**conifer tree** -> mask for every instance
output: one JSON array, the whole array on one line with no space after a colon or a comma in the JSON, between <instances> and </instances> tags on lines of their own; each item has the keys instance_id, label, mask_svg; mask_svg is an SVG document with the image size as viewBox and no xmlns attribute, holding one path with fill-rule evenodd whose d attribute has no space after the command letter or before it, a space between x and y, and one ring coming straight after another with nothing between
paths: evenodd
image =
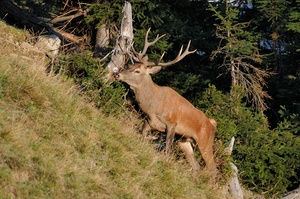
<instances>
[{"instance_id":1,"label":"conifer tree","mask_svg":"<svg viewBox=\"0 0 300 199\"><path fill-rule=\"evenodd\" d=\"M265 102L265 98L271 98L264 89L266 82L265 78L269 77L270 73L265 70L259 68L258 66L262 61L262 57L259 53L259 50L257 44L258 37L247 30L249 26L250 22L238 22L239 10L226 2L225 11L223 12L218 10L214 7L210 5L210 10L214 12L214 15L219 24L216 24L216 35L220 40L218 48L212 52L211 58L213 61L216 57L220 57L224 60L221 66L226 68L231 73L231 82L232 88L236 85L240 85L248 96L248 100L257 111L263 111L267 109L267 106Z\"/></svg>"},{"instance_id":2,"label":"conifer tree","mask_svg":"<svg viewBox=\"0 0 300 199\"><path fill-rule=\"evenodd\" d=\"M300 29L300 0L296 0L295 7L294 5L291 9L291 12L289 14L289 19L286 26L288 30L295 32L299 37ZM300 48L300 45L299 45L296 47ZM300 49L299 49L296 51L300 51Z\"/></svg>"},{"instance_id":3,"label":"conifer tree","mask_svg":"<svg viewBox=\"0 0 300 199\"><path fill-rule=\"evenodd\" d=\"M289 22L287 24L287 28L290 30L300 33L300 0L296 0L296 5L293 7L292 8L290 13L289 14Z\"/></svg>"},{"instance_id":4,"label":"conifer tree","mask_svg":"<svg viewBox=\"0 0 300 199\"><path fill-rule=\"evenodd\" d=\"M286 0L274 0L270 1L262 0L257 0L256 2L257 6L259 22L257 23L263 24L262 30L264 30L264 34L265 40L272 40L271 46L273 55L272 66L273 64L273 72L280 73L282 69L282 51L285 44L284 40L285 36L286 28L285 28L290 8L290 1Z\"/></svg>"}]
</instances>

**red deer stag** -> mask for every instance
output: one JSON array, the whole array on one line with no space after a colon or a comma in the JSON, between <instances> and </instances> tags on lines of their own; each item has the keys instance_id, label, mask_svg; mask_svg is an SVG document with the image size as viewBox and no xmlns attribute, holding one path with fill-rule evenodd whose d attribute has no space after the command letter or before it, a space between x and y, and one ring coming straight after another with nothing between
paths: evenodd
<instances>
[{"instance_id":1,"label":"red deer stag","mask_svg":"<svg viewBox=\"0 0 300 199\"><path fill-rule=\"evenodd\" d=\"M150 29L146 33L143 51L138 53L133 50L133 60L137 63L130 65L128 69L121 71L115 72L115 78L129 84L131 89L134 91L136 99L141 109L148 115L148 119L144 123L142 131L143 136L146 136L148 131L152 129L167 133L166 144L166 154L169 155L175 134L181 135L184 139L178 142L180 148L184 153L187 160L191 165L194 171L201 169L194 155L192 147L188 139L192 138L196 141L199 149L208 169L212 171L216 170L213 154L213 143L216 130L216 123L213 119L209 119L203 112L195 108L189 101L184 98L174 90L169 87L159 86L153 82L151 75L160 71L162 67L165 67L177 63L189 54L193 53L197 50L189 51L190 41L188 44L186 49L182 54L182 47L177 56L174 60L166 63L161 63L163 56L156 62L150 62L145 54L149 46L153 45L164 36L157 35L156 39L151 42L147 42Z\"/></svg>"}]
</instances>

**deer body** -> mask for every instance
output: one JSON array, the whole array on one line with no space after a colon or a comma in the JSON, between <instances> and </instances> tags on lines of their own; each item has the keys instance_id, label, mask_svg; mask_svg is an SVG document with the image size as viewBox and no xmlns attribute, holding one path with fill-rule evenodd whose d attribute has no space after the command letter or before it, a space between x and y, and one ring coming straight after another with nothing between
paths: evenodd
<instances>
[{"instance_id":1,"label":"deer body","mask_svg":"<svg viewBox=\"0 0 300 199\"><path fill-rule=\"evenodd\" d=\"M169 87L158 86L153 81L152 84L143 84L137 89L133 89L138 103L140 107L150 118L149 125L153 128L157 130L162 131L166 130L167 126L174 127L174 130L176 133L185 137L191 137L195 139L194 135L197 128L201 129L203 125L199 124L199 121L207 120L207 118L203 112L197 109L187 100L180 95L174 90ZM126 83L130 83L125 81ZM211 125L210 123L207 125Z\"/></svg>"},{"instance_id":2,"label":"deer body","mask_svg":"<svg viewBox=\"0 0 300 199\"><path fill-rule=\"evenodd\" d=\"M187 55L195 52L197 50L189 51L190 41L184 53L181 48L176 58L172 61L164 63L161 63L164 53L157 62L149 62L148 58L145 54L149 46L154 45L162 36L157 35L156 39L152 42L148 42L148 37L149 29L146 34L144 48L142 52L138 53L134 51L131 57L137 63L130 65L128 69L122 71L120 67L114 74L115 78L127 83L135 93L136 99L140 107L148 116L148 120L144 122L142 132L145 137L148 131L152 129L167 133L166 144L166 154L168 155L171 151L171 147L175 134L178 134L182 136L181 142L178 142L180 148L184 153L193 170L199 170L200 166L194 155L193 149L189 140L191 138L195 140L208 169L216 172L216 168L213 155L213 143L216 130L216 122L212 119L207 118L203 112L197 109L187 100L170 87L159 86L152 81L151 74L154 74L160 71L162 67L168 66L178 62Z\"/></svg>"},{"instance_id":3,"label":"deer body","mask_svg":"<svg viewBox=\"0 0 300 199\"><path fill-rule=\"evenodd\" d=\"M215 164L213 158L213 144L216 128L203 112L197 109L187 100L170 87L159 86L153 82L150 74L158 71L161 67L156 66L151 68L147 68L142 64L135 64L128 69L118 74L117 79L118 79L127 83L135 93L136 99L141 109L147 114L149 118L143 126L143 135L145 136L148 130L153 129L163 132L167 132L166 150L167 156L170 152L175 133L178 134L186 138L192 138L197 142L198 147L207 166L211 170L215 170ZM198 170L200 167L195 158L191 152L192 148L185 149L184 150L181 143L180 147L183 151L187 159L192 166L194 170Z\"/></svg>"}]
</instances>

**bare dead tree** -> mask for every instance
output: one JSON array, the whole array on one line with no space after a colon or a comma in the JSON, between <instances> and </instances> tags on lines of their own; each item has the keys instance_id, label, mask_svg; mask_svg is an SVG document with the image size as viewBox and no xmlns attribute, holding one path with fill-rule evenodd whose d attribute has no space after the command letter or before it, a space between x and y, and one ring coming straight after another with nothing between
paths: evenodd
<instances>
[{"instance_id":1,"label":"bare dead tree","mask_svg":"<svg viewBox=\"0 0 300 199\"><path fill-rule=\"evenodd\" d=\"M227 51L226 46L217 50L213 52L213 57L220 53L225 54L224 63L220 66L227 68L231 74L231 80L232 86L238 85L242 87L244 91L247 95L247 99L249 103L251 103L254 108L259 111L263 111L267 109L267 105L265 99L271 98L269 94L264 90L267 86L266 79L273 74L269 71L264 70L254 66L251 62L253 59L253 57L247 56L230 57L226 55ZM257 61L262 62L258 58Z\"/></svg>"},{"instance_id":2,"label":"bare dead tree","mask_svg":"<svg viewBox=\"0 0 300 199\"><path fill-rule=\"evenodd\" d=\"M132 44L133 40L133 36L132 15L132 8L130 3L126 1L125 2L123 9L123 16L121 24L121 29L120 34L117 40L114 48L112 52L112 56L110 61L107 66L108 72L107 78L108 80L112 80L113 78L112 74L113 74L119 70L119 69L124 67L126 60L126 59L131 53Z\"/></svg>"}]
</instances>

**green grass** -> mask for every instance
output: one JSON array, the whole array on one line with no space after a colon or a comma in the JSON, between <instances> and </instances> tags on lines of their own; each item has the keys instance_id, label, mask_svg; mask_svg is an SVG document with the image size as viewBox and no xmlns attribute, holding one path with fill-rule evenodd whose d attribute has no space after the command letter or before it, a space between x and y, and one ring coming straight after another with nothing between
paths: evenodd
<instances>
[{"instance_id":1,"label":"green grass","mask_svg":"<svg viewBox=\"0 0 300 199\"><path fill-rule=\"evenodd\" d=\"M78 94L73 83L59 76L47 76L44 71L45 67L45 56L33 49L21 47L26 37L26 33L13 28L0 21L0 40L3 44L0 48L0 198L119 198L225 198L225 194L205 176L194 176L189 167L184 161L165 160L164 155L155 151L153 146L143 141L124 115L117 118L103 114L90 103L86 102L83 97Z\"/></svg>"}]
</instances>

